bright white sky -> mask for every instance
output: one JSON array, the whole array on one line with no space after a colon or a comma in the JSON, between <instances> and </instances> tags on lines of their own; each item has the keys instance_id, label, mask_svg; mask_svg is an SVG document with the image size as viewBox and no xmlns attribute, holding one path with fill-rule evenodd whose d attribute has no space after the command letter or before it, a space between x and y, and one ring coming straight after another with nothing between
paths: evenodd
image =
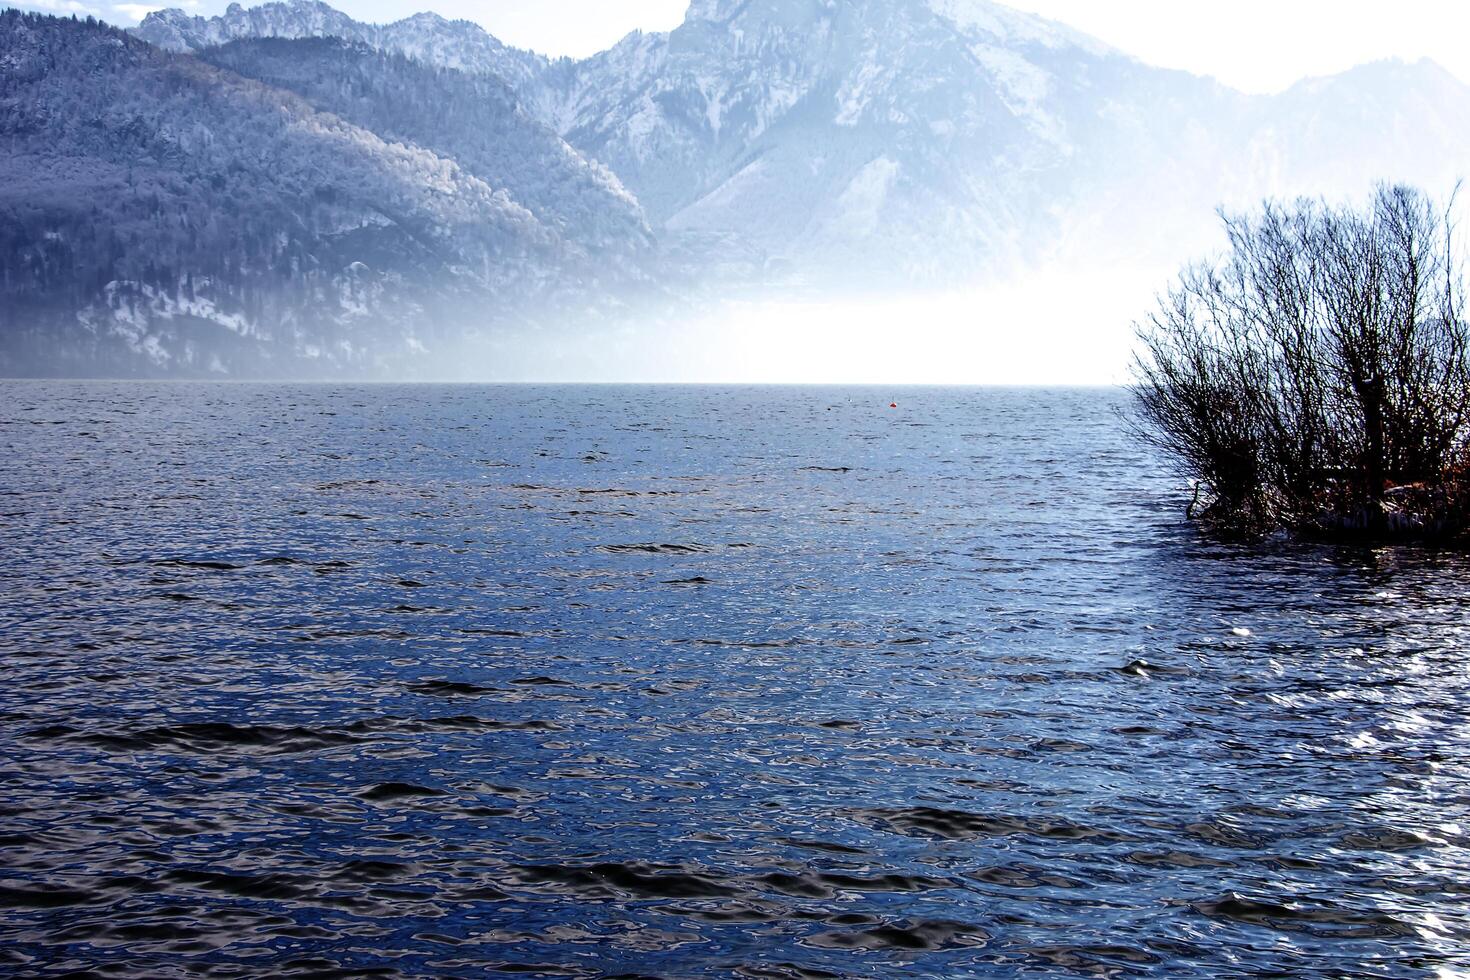
<instances>
[{"instance_id":1,"label":"bright white sky","mask_svg":"<svg viewBox=\"0 0 1470 980\"><path fill-rule=\"evenodd\" d=\"M1199 0L1011 0L1010 6L1036 12L1074 26L1148 62L1214 76L1235 87L1254 92L1278 91L1302 78L1334 73L1362 63L1392 56L1412 60L1428 56L1470 82L1470 2L1463 0L1235 0L1205 4ZM607 47L632 30L669 30L681 21L688 0L338 0L332 4L360 19L382 23L429 8L445 16L475 20L508 43L554 55L585 56ZM102 0L23 0L22 6L62 13L93 14L113 22L134 24L153 5ZM184 0L179 4L200 13L219 13L228 0Z\"/></svg>"}]
</instances>

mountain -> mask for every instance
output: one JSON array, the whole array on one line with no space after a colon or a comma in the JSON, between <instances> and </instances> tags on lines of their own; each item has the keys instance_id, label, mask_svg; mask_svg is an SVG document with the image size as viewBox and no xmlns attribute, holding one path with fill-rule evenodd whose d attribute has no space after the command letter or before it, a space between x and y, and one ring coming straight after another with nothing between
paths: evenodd
<instances>
[{"instance_id":1,"label":"mountain","mask_svg":"<svg viewBox=\"0 0 1470 980\"><path fill-rule=\"evenodd\" d=\"M780 269L848 272L868 282L969 276L986 263L1009 264L1046 246L1072 193L1067 167L1081 149L1075 123L1091 124L1102 92L1131 98L1151 71L1074 32L988 4L928 4L911 0L858 3L827 0L699 0L672 34L631 37L610 51L577 66L559 114L568 140L620 173L654 220L671 231L729 237L753 243ZM1208 85L1182 78L1191 99Z\"/></svg>"},{"instance_id":2,"label":"mountain","mask_svg":"<svg viewBox=\"0 0 1470 980\"><path fill-rule=\"evenodd\" d=\"M0 169L0 304L7 312L0 348L6 366L14 370L197 373L212 371L361 372L431 341L443 312L475 298L543 288L534 272L558 261L559 240L526 209L452 162L420 148L388 142L285 93L156 48L102 24L0 12Z\"/></svg>"},{"instance_id":3,"label":"mountain","mask_svg":"<svg viewBox=\"0 0 1470 980\"><path fill-rule=\"evenodd\" d=\"M298 0L202 20L174 11L151 15L138 30L146 38L195 50L249 33L300 36L334 33L440 65L493 73L508 81L523 107L588 158L607 166L634 195L667 249L735 275L766 282L866 288L999 280L1036 266L1095 262L1098 254L1154 267L1174 263L1211 240L1216 205L1247 205L1266 195L1361 194L1377 179L1405 179L1446 190L1470 154L1470 90L1432 64L1370 66L1271 97L1249 97L1203 78L1149 66L1061 25L983 0L694 0L682 25L667 34L634 33L608 51L579 62L551 61L506 47L475 25L414 18L383 27L348 22L320 3Z\"/></svg>"},{"instance_id":4,"label":"mountain","mask_svg":"<svg viewBox=\"0 0 1470 980\"><path fill-rule=\"evenodd\" d=\"M175 10L153 13L130 35L93 23L8 13L0 23L0 311L0 369L89 372L386 374L475 365L465 345L504 352L532 336L547 349L595 346L615 334L625 362L639 363L628 332L657 321L665 343L722 297L855 297L1022 281L1126 280L1141 305L1168 270L1214 243L1216 206L1248 207L1264 196L1361 194L1380 178L1447 190L1470 155L1470 89L1430 62L1372 64L1268 97L1248 96L1201 77L1151 67L1063 26L983 0L696 0L671 33L636 33L588 60L553 60L505 45L474 24L424 14L386 25L362 24L315 0L289 0L204 19Z\"/></svg>"},{"instance_id":5,"label":"mountain","mask_svg":"<svg viewBox=\"0 0 1470 980\"><path fill-rule=\"evenodd\" d=\"M1246 150L1266 172L1293 186L1337 188L1361 181L1364 174L1424 184L1444 192L1452 181L1466 175L1470 145L1470 88L1429 59L1411 63L1390 59L1360 66L1335 76L1301 82L1281 95L1262 101L1253 120L1252 143Z\"/></svg>"}]
</instances>

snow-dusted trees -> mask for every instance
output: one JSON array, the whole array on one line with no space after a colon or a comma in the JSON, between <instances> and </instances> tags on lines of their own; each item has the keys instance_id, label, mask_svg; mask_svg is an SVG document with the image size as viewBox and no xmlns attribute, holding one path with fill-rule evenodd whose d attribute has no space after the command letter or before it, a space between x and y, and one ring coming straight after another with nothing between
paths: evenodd
<instances>
[{"instance_id":1,"label":"snow-dusted trees","mask_svg":"<svg viewBox=\"0 0 1470 980\"><path fill-rule=\"evenodd\" d=\"M457 162L466 172L503 191L568 241L584 249L619 255L637 254L651 238L638 205L609 172L579 155L556 134L524 112L514 92L500 78L436 66L335 38L258 38L200 51L199 58L246 77L301 96L317 109L334 114L389 141L415 145Z\"/></svg>"},{"instance_id":2,"label":"snow-dusted trees","mask_svg":"<svg viewBox=\"0 0 1470 980\"><path fill-rule=\"evenodd\" d=\"M1448 210L1412 188L1384 186L1362 210L1305 200L1289 206L1269 204L1257 215L1225 215L1230 250L1222 260L1189 268L1138 333L1143 347L1136 361L1134 389L1145 435L1180 463L1212 499L1204 515L1227 530L1257 532L1283 526L1305 531L1440 534L1461 530L1470 514L1467 449L1470 438L1470 328L1466 324L1462 273Z\"/></svg>"},{"instance_id":3,"label":"snow-dusted trees","mask_svg":"<svg viewBox=\"0 0 1470 980\"><path fill-rule=\"evenodd\" d=\"M404 141L388 140L281 91L186 56L171 54L99 23L12 12L0 12L0 289L0 356L18 367L26 346L42 357L58 331L143 351L144 334L180 329L192 317L197 329L174 345L147 343L148 353L237 342L242 334L277 348L261 356L279 359L369 346L371 328L399 338L414 317L433 328L453 302L483 308L486 295L529 297L560 260L558 236L495 187L439 154Z\"/></svg>"}]
</instances>

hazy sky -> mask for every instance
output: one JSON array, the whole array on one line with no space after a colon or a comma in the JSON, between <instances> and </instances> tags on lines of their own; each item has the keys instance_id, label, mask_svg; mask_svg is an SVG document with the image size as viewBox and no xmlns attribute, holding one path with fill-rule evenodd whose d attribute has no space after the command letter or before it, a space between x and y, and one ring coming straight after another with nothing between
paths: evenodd
<instances>
[{"instance_id":1,"label":"hazy sky","mask_svg":"<svg viewBox=\"0 0 1470 980\"><path fill-rule=\"evenodd\" d=\"M1462 0L1267 0L1242 0L1207 4L1191 0L1012 0L1010 6L1037 12L1080 28L1147 62L1215 76L1236 87L1252 91L1277 91L1304 77L1334 73L1357 64L1387 57L1432 58L1470 82L1470 4ZM476 20L504 41L555 55L585 55L603 49L634 29L668 30L680 22L688 0L337 0L334 5L363 20L388 21L428 8L447 16ZM23 6L59 12L93 13L110 21L132 23L153 6L107 0L25 0ZM184 5L202 14L223 11L228 0L189 0Z\"/></svg>"}]
</instances>

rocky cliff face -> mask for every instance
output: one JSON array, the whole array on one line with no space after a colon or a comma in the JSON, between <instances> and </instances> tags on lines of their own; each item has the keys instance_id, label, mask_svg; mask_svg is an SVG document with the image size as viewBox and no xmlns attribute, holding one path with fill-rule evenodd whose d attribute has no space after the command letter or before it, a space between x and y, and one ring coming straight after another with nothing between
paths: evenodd
<instances>
[{"instance_id":1,"label":"rocky cliff face","mask_svg":"<svg viewBox=\"0 0 1470 980\"><path fill-rule=\"evenodd\" d=\"M150 13L133 33L154 45L174 52L193 52L248 38L279 38L294 39L332 37L401 53L435 65L496 75L518 89L534 83L552 64L547 58L506 46L476 25L465 21L451 21L431 13L422 13L388 25L373 25L359 22L317 0L287 0L248 8L233 3L220 17L195 17L177 8Z\"/></svg>"}]
</instances>

